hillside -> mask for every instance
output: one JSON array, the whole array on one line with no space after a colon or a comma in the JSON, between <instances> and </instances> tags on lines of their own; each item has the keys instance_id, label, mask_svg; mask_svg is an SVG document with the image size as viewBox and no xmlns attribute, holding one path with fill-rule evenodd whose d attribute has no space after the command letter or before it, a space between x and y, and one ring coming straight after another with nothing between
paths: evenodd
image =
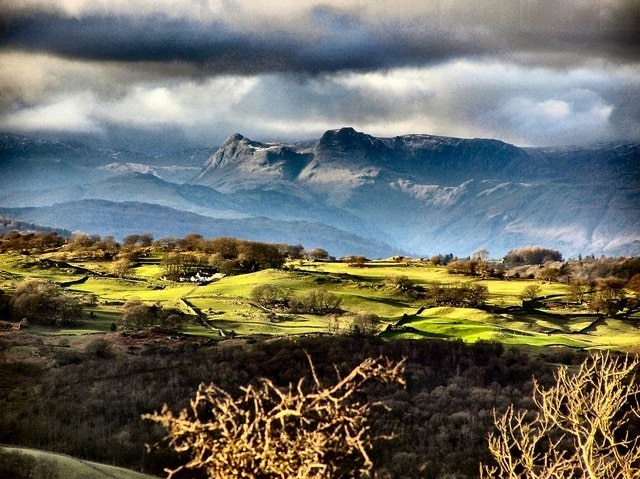
<instances>
[{"instance_id":1,"label":"hillside","mask_svg":"<svg viewBox=\"0 0 640 479\"><path fill-rule=\"evenodd\" d=\"M13 447L0 447L0 476L9 478L14 477L18 479L30 477L36 477L52 479L151 479L155 476L139 473L125 469L108 465L77 459L69 456L32 449Z\"/></svg>"}]
</instances>

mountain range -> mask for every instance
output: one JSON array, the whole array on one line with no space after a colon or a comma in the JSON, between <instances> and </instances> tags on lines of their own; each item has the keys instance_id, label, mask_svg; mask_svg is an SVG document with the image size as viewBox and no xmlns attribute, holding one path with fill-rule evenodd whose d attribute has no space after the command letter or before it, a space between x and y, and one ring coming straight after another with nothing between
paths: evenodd
<instances>
[{"instance_id":1,"label":"mountain range","mask_svg":"<svg viewBox=\"0 0 640 479\"><path fill-rule=\"evenodd\" d=\"M92 147L82 143L49 141L8 134L0 135L0 215L54 227L120 237L135 232L151 232L156 238L197 232L206 236L232 236L326 248L333 255L363 254L372 257L405 254L424 256L440 253L466 256L481 246L497 257L514 248L530 244L539 244L561 250L565 255L640 255L640 143L613 144L552 148L522 148L493 139L465 139L418 134L384 138L376 137L348 128L326 131L320 139L293 143L253 141L236 132L220 147L148 153Z\"/></svg>"}]
</instances>

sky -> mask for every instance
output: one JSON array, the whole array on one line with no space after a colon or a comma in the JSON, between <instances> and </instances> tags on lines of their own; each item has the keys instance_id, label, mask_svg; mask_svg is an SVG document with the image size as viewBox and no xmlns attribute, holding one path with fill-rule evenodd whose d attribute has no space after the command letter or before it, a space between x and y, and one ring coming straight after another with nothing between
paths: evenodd
<instances>
[{"instance_id":1,"label":"sky","mask_svg":"<svg viewBox=\"0 0 640 479\"><path fill-rule=\"evenodd\" d=\"M417 133L474 138L495 138L525 147L605 142L640 141L640 0L323 0L1 0L0 5L0 130L27 135L82 135L122 144L133 138L146 138L153 142L216 146L235 131L258 141L316 139L326 130L349 126L378 137Z\"/></svg>"}]
</instances>

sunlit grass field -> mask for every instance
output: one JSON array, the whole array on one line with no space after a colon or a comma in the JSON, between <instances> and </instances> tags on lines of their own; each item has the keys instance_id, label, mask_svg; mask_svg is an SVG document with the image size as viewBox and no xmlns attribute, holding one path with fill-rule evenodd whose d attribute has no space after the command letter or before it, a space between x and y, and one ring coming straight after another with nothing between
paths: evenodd
<instances>
[{"instance_id":1,"label":"sunlit grass field","mask_svg":"<svg viewBox=\"0 0 640 479\"><path fill-rule=\"evenodd\" d=\"M198 312L204 321L195 321L184 328L186 334L208 336L273 336L329 332L329 321L327 317L279 312L275 318L256 306L251 297L254 288L265 283L289 290L291 295L302 295L311 290L324 289L341 298L339 326L346 331L351 316L359 312L372 313L380 317L382 334L386 338L441 338L473 342L481 340L536 346L562 345L579 348L632 348L640 343L640 317L630 322L610 318L594 324L595 316L573 311L563 312L562 308L550 312L538 311L517 314L495 313L483 309L434 307L425 309L418 314L418 310L426 305L424 300L412 298L397 291L385 281L392 277L405 276L419 285L477 282L488 287L488 304L502 308L522 305L520 295L525 287L531 284L540 285L540 296L555 297L559 302L568 292L568 285L520 279L501 280L476 278L449 274L445 268L418 261L404 263L373 262L359 268L340 262L306 262L295 261L283 270L265 270L254 273L227 277L205 285L165 281L162 266L146 264L132 269L125 278L94 276L66 288L74 294L93 294L98 300L92 317L82 318L74 328L56 329L37 327L34 331L46 334L63 334L76 335L105 332L117 324L122 313L122 304L131 297L176 308L190 314ZM24 268L29 259L10 255L0 255L0 285L10 291L20 280L30 277L42 278L63 284L81 278L78 274L54 269ZM84 262L82 267L103 273L109 270L109 264Z\"/></svg>"}]
</instances>

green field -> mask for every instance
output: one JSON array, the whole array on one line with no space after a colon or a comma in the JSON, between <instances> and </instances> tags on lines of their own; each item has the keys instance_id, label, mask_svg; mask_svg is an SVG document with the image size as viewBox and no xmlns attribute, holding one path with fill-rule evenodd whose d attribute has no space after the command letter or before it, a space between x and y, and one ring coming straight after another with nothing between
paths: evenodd
<instances>
[{"instance_id":1,"label":"green field","mask_svg":"<svg viewBox=\"0 0 640 479\"><path fill-rule=\"evenodd\" d=\"M140 473L121 468L78 459L69 456L31 449L12 447L0 447L0 473L6 474L10 477L28 477L26 476L12 476L11 474L16 472L16 464L22 464L22 469L30 468L30 477L38 477L46 479L153 479L155 476Z\"/></svg>"},{"instance_id":2,"label":"green field","mask_svg":"<svg viewBox=\"0 0 640 479\"><path fill-rule=\"evenodd\" d=\"M165 281L161 265L145 264L131 270L125 279L105 276L110 263L98 262L84 262L76 265L100 273L86 277L84 281L67 287L69 292L81 295L91 294L98 298L97 306L89 310L93 316L84 318L73 328L59 329L36 327L33 331L44 334L63 334L76 335L105 332L118 322L124 301L133 298L177 308L191 315L200 314L201 320L188 324L184 329L185 334L208 336L277 336L295 334L328 333L330 320L322 316L281 312L271 316L252 302L251 294L256 285L269 284L285 288L293 295L301 295L313 289L325 289L342 299L340 326L345 331L352 315L361 312L373 313L380 317L383 337L460 339L466 342L485 340L521 345L548 346L560 345L579 348L607 348L632 349L640 343L640 318L625 320L610 318L594 323L596 317L581 309L563 307L569 286L558 283L544 283L532 280L516 280L480 279L449 274L446 268L419 261L398 263L388 261L367 263L364 267L355 267L339 262L306 262L296 261L283 270L265 270L254 273L227 277L206 285ZM425 301L401 293L388 284L387 278L405 276L418 285L474 283L485 285L489 293L487 304L483 309L428 307L418 314L418 309L428 306ZM11 255L0 255L0 287L10 291L20 280L30 277L44 278L62 284L82 278L76 271L53 268L43 269L36 266L33 258ZM553 298L549 304L556 307L548 311L523 311L519 294L532 282L541 286L540 296Z\"/></svg>"}]
</instances>

